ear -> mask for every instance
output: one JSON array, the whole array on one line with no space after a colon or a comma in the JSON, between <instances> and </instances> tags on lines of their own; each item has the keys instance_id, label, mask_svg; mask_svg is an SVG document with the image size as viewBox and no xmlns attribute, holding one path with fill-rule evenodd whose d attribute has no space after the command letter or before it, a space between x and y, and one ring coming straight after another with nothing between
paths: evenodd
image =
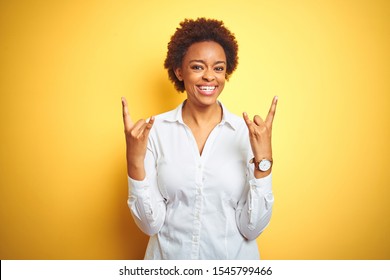
<instances>
[{"instance_id":1,"label":"ear","mask_svg":"<svg viewBox=\"0 0 390 280\"><path fill-rule=\"evenodd\" d=\"M182 75L182 71L181 68L176 68L174 71L174 72L176 76L179 81L183 81Z\"/></svg>"}]
</instances>

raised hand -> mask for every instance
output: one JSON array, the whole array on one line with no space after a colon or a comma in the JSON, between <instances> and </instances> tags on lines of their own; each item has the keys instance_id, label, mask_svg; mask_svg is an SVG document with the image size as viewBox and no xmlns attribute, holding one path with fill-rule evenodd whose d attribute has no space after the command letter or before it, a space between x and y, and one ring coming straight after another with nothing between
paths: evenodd
<instances>
[{"instance_id":1,"label":"raised hand","mask_svg":"<svg viewBox=\"0 0 390 280\"><path fill-rule=\"evenodd\" d=\"M275 115L278 98L276 95L273 99L271 106L265 121L261 117L257 115L254 116L253 121L250 120L246 112L243 113L243 117L248 128L249 132L249 137L252 150L256 161L259 161L264 158L268 159L272 159L272 147L271 143L272 129L273 120ZM268 173L262 175L267 175L271 172L266 172Z\"/></svg>"},{"instance_id":2,"label":"raised hand","mask_svg":"<svg viewBox=\"0 0 390 280\"><path fill-rule=\"evenodd\" d=\"M127 100L122 96L122 111L123 115L124 129L126 140L127 169L129 177L135 180L143 180L145 177L144 161L146 153L147 148L148 136L154 122L154 117L151 117L148 122L142 119L138 120L136 123L133 123L129 114Z\"/></svg>"}]
</instances>

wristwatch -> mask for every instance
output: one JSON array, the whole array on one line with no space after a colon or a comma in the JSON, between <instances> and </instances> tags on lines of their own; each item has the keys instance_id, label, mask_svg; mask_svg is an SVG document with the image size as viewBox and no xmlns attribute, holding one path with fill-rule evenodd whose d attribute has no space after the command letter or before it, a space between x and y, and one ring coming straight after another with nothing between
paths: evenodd
<instances>
[{"instance_id":1,"label":"wristwatch","mask_svg":"<svg viewBox=\"0 0 390 280\"><path fill-rule=\"evenodd\" d=\"M254 163L255 163L256 168L260 171L265 172L269 170L272 167L273 161L272 159L268 159L264 158L262 160L258 161L254 160L256 159L254 158L249 162Z\"/></svg>"}]
</instances>

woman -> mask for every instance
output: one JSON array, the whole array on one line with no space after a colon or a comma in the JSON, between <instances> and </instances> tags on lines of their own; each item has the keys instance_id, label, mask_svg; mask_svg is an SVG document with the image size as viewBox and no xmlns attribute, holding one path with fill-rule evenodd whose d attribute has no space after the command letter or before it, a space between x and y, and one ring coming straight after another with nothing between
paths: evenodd
<instances>
[{"instance_id":1,"label":"woman","mask_svg":"<svg viewBox=\"0 0 390 280\"><path fill-rule=\"evenodd\" d=\"M221 21L200 18L196 20L184 20L171 38L165 63L170 78L177 90L186 92L188 98L174 110L151 118L147 121L140 120L133 124L130 118L126 99L122 98L122 103L127 149L127 162L129 193L128 204L135 221L142 231L151 236L144 259L260 259L256 239L268 224L272 213L273 197L271 180L272 160L271 137L272 124L276 109L277 97L274 98L269 112L265 120L256 115L252 121L245 112L241 118L230 113L218 100L227 79L236 68L238 59L237 54L238 46L234 36Z\"/></svg>"}]
</instances>

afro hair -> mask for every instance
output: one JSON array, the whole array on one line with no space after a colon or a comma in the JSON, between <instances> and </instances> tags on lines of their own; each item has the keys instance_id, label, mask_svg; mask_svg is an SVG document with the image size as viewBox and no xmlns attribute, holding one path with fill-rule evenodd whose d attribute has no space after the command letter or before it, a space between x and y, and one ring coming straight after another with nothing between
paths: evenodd
<instances>
[{"instance_id":1,"label":"afro hair","mask_svg":"<svg viewBox=\"0 0 390 280\"><path fill-rule=\"evenodd\" d=\"M238 44L234 35L225 27L223 22L213 19L199 18L195 20L186 19L180 23L180 27L176 29L176 31L168 44L168 52L164 64L164 68L168 70L169 79L172 81L176 89L180 92L184 92L184 82L179 80L176 76L174 71L182 66L183 59L189 47L194 43L208 41L213 41L221 45L224 50L227 59L226 74L226 78L227 80L237 67L238 61Z\"/></svg>"}]
</instances>

